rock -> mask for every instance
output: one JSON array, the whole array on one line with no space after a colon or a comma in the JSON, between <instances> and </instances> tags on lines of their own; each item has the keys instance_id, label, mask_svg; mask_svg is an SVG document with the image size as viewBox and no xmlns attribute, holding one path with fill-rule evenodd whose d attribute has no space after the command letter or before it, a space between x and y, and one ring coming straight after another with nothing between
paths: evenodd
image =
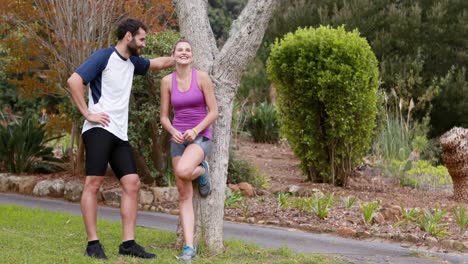
<instances>
[{"instance_id":1,"label":"rock","mask_svg":"<svg viewBox=\"0 0 468 264\"><path fill-rule=\"evenodd\" d=\"M81 195L83 191L83 185L81 182L75 181L70 181L65 184L64 191L64 199L74 202L80 201Z\"/></svg>"},{"instance_id":2,"label":"rock","mask_svg":"<svg viewBox=\"0 0 468 264\"><path fill-rule=\"evenodd\" d=\"M65 183L63 179L56 179L58 180L53 180L49 188L49 196L59 198L64 196L64 191Z\"/></svg>"},{"instance_id":3,"label":"rock","mask_svg":"<svg viewBox=\"0 0 468 264\"><path fill-rule=\"evenodd\" d=\"M419 237L413 234L408 234L405 238L405 240L413 243L416 243L420 241Z\"/></svg>"},{"instance_id":4,"label":"rock","mask_svg":"<svg viewBox=\"0 0 468 264\"><path fill-rule=\"evenodd\" d=\"M445 240L441 240L440 243L443 247L447 248L451 248L455 247L453 246L455 241L454 240L444 239Z\"/></svg>"},{"instance_id":5,"label":"rock","mask_svg":"<svg viewBox=\"0 0 468 264\"><path fill-rule=\"evenodd\" d=\"M426 238L426 242L429 246L433 247L431 246L437 246L438 244L438 240L436 238L432 237L428 237Z\"/></svg>"},{"instance_id":6,"label":"rock","mask_svg":"<svg viewBox=\"0 0 468 264\"><path fill-rule=\"evenodd\" d=\"M267 220L266 223L270 225L279 225L280 223L280 221L278 220Z\"/></svg>"},{"instance_id":7,"label":"rock","mask_svg":"<svg viewBox=\"0 0 468 264\"><path fill-rule=\"evenodd\" d=\"M283 224L290 226L294 225L294 222L290 220L285 220L284 219Z\"/></svg>"},{"instance_id":8,"label":"rock","mask_svg":"<svg viewBox=\"0 0 468 264\"><path fill-rule=\"evenodd\" d=\"M455 250L456 248L456 250L464 252L464 251L468 251L468 241L463 242L457 241L453 241L453 245L452 245Z\"/></svg>"},{"instance_id":9,"label":"rock","mask_svg":"<svg viewBox=\"0 0 468 264\"><path fill-rule=\"evenodd\" d=\"M264 220L260 220L256 223L261 224L265 224L265 221Z\"/></svg>"},{"instance_id":10,"label":"rock","mask_svg":"<svg viewBox=\"0 0 468 264\"><path fill-rule=\"evenodd\" d=\"M179 194L177 188L175 187L154 187L150 189L153 192L154 198L153 202L156 206L158 202L159 203L163 202L178 203L179 198Z\"/></svg>"},{"instance_id":11,"label":"rock","mask_svg":"<svg viewBox=\"0 0 468 264\"><path fill-rule=\"evenodd\" d=\"M64 186L65 188L64 180L60 179L59 179L51 181L47 180L41 181L36 184L33 190L33 195L40 196L49 196L59 198L59 197L63 197L64 193Z\"/></svg>"},{"instance_id":12,"label":"rock","mask_svg":"<svg viewBox=\"0 0 468 264\"><path fill-rule=\"evenodd\" d=\"M144 204L146 205L143 205L142 209L146 211L149 211L151 207L149 204Z\"/></svg>"},{"instance_id":13,"label":"rock","mask_svg":"<svg viewBox=\"0 0 468 264\"><path fill-rule=\"evenodd\" d=\"M323 192L318 189L314 188L302 187L298 190L297 194L298 196L303 197L309 197L313 196L322 197L324 196Z\"/></svg>"},{"instance_id":14,"label":"rock","mask_svg":"<svg viewBox=\"0 0 468 264\"><path fill-rule=\"evenodd\" d=\"M157 210L156 205L155 207L154 205L150 207L150 211L156 212Z\"/></svg>"},{"instance_id":15,"label":"rock","mask_svg":"<svg viewBox=\"0 0 468 264\"><path fill-rule=\"evenodd\" d=\"M382 213L378 212L377 212L374 216L373 218L374 222L380 225L384 223L385 223L385 219Z\"/></svg>"},{"instance_id":16,"label":"rock","mask_svg":"<svg viewBox=\"0 0 468 264\"><path fill-rule=\"evenodd\" d=\"M233 192L238 191L240 190L239 186L236 184L229 184L227 185L229 189Z\"/></svg>"},{"instance_id":17,"label":"rock","mask_svg":"<svg viewBox=\"0 0 468 264\"><path fill-rule=\"evenodd\" d=\"M139 195L139 202L143 205L151 205L153 203L154 199L154 197L153 192L150 191L140 190Z\"/></svg>"},{"instance_id":18,"label":"rock","mask_svg":"<svg viewBox=\"0 0 468 264\"><path fill-rule=\"evenodd\" d=\"M175 215L179 215L180 212L179 209L171 209L170 212L170 214Z\"/></svg>"},{"instance_id":19,"label":"rock","mask_svg":"<svg viewBox=\"0 0 468 264\"><path fill-rule=\"evenodd\" d=\"M32 194L33 191L35 186L37 183L37 179L34 177L22 177L22 178L19 183L18 190L19 193L22 194L28 195Z\"/></svg>"},{"instance_id":20,"label":"rock","mask_svg":"<svg viewBox=\"0 0 468 264\"><path fill-rule=\"evenodd\" d=\"M122 191L120 188L114 188L116 189L107 190L103 191L102 194L104 202L108 205L118 207L120 204L121 203Z\"/></svg>"},{"instance_id":21,"label":"rock","mask_svg":"<svg viewBox=\"0 0 468 264\"><path fill-rule=\"evenodd\" d=\"M371 234L367 231L360 231L356 232L356 237L358 237L367 238L371 236Z\"/></svg>"},{"instance_id":22,"label":"rock","mask_svg":"<svg viewBox=\"0 0 468 264\"><path fill-rule=\"evenodd\" d=\"M347 237L354 237L356 234L356 230L355 230L351 228L346 227L342 227L338 229L337 232L339 235Z\"/></svg>"},{"instance_id":23,"label":"rock","mask_svg":"<svg viewBox=\"0 0 468 264\"><path fill-rule=\"evenodd\" d=\"M299 186L295 185L290 185L288 188L288 192L292 194L292 195L296 195L300 188Z\"/></svg>"},{"instance_id":24,"label":"rock","mask_svg":"<svg viewBox=\"0 0 468 264\"><path fill-rule=\"evenodd\" d=\"M2 173L1 175L0 173L0 192L7 192L8 190L7 182L8 180L7 175Z\"/></svg>"},{"instance_id":25,"label":"rock","mask_svg":"<svg viewBox=\"0 0 468 264\"><path fill-rule=\"evenodd\" d=\"M406 248L412 247L411 246L411 244L406 242L402 243L401 242L400 246Z\"/></svg>"},{"instance_id":26,"label":"rock","mask_svg":"<svg viewBox=\"0 0 468 264\"><path fill-rule=\"evenodd\" d=\"M274 187L270 189L271 193L275 194L275 195L279 193L286 193L288 191L288 187L286 186L277 186L275 187Z\"/></svg>"},{"instance_id":27,"label":"rock","mask_svg":"<svg viewBox=\"0 0 468 264\"><path fill-rule=\"evenodd\" d=\"M255 218L253 217L249 217L248 219L247 217L247 222L250 223L255 223Z\"/></svg>"},{"instance_id":28,"label":"rock","mask_svg":"<svg viewBox=\"0 0 468 264\"><path fill-rule=\"evenodd\" d=\"M393 205L389 207L383 207L381 211L380 211L384 218L385 219L388 221L393 221L393 222L397 221L402 218L400 207L395 205Z\"/></svg>"},{"instance_id":29,"label":"rock","mask_svg":"<svg viewBox=\"0 0 468 264\"><path fill-rule=\"evenodd\" d=\"M22 177L18 176L11 176L7 177L7 191L13 192L17 193L19 190L19 185L21 181Z\"/></svg>"},{"instance_id":30,"label":"rock","mask_svg":"<svg viewBox=\"0 0 468 264\"><path fill-rule=\"evenodd\" d=\"M254 194L254 189L251 184L250 184L246 182L242 182L238 184L239 188L242 192L245 195L249 197L254 197L255 193Z\"/></svg>"}]
</instances>

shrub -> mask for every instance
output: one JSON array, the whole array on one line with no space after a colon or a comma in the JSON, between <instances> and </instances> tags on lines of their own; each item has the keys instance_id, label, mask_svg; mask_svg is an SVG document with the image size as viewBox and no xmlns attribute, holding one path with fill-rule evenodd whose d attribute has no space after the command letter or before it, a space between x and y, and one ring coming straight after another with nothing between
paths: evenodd
<instances>
[{"instance_id":1,"label":"shrub","mask_svg":"<svg viewBox=\"0 0 468 264\"><path fill-rule=\"evenodd\" d=\"M36 172L49 172L59 170L62 168L57 164L63 161L54 157L51 147L47 146L46 143L53 139L46 139L45 136L46 132L43 125L40 125L27 115L18 122L7 126L0 126L0 157L6 170L13 173Z\"/></svg>"},{"instance_id":2,"label":"shrub","mask_svg":"<svg viewBox=\"0 0 468 264\"><path fill-rule=\"evenodd\" d=\"M459 227L460 231L460 235L463 235L468 226L468 216L465 212L465 210L464 206L460 203L458 206L454 206L452 209L453 211L453 215L456 222Z\"/></svg>"},{"instance_id":3,"label":"shrub","mask_svg":"<svg viewBox=\"0 0 468 264\"><path fill-rule=\"evenodd\" d=\"M246 126L247 130L250 134L255 142L276 143L279 139L279 127L274 105L264 102L257 106L253 106L251 113L247 118Z\"/></svg>"},{"instance_id":4,"label":"shrub","mask_svg":"<svg viewBox=\"0 0 468 264\"><path fill-rule=\"evenodd\" d=\"M230 151L228 167L228 171L227 182L229 183L236 184L242 182L247 182L256 188L264 188L268 187L269 179L265 176L259 173L258 169L251 164L247 161L241 159L237 159L237 158L233 151Z\"/></svg>"},{"instance_id":5,"label":"shrub","mask_svg":"<svg viewBox=\"0 0 468 264\"><path fill-rule=\"evenodd\" d=\"M362 158L371 143L371 137L375 126L378 78L378 63L366 40L360 37L358 31L346 32L343 27L333 28L322 26L316 29L311 28L299 29L294 33L290 33L274 44L267 65L267 70L270 78L276 85L278 96L278 107L280 114L281 131L291 144L294 152L301 161L300 167L309 179L320 182L331 182L338 185L346 185L346 176Z\"/></svg>"},{"instance_id":6,"label":"shrub","mask_svg":"<svg viewBox=\"0 0 468 264\"><path fill-rule=\"evenodd\" d=\"M381 202L378 200L376 201L375 201L367 203L362 203L360 204L361 210L363 217L364 222L366 225L369 224L375 215L379 207Z\"/></svg>"}]
</instances>

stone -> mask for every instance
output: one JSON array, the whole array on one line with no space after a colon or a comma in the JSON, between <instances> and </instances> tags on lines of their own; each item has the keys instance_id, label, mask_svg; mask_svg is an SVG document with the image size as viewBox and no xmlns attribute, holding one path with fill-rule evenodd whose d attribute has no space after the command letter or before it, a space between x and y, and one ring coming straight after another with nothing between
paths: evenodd
<instances>
[{"instance_id":1,"label":"stone","mask_svg":"<svg viewBox=\"0 0 468 264\"><path fill-rule=\"evenodd\" d=\"M245 195L249 197L254 197L255 193L254 194L254 189L252 185L246 182L242 182L238 184L239 188L242 192Z\"/></svg>"},{"instance_id":2,"label":"stone","mask_svg":"<svg viewBox=\"0 0 468 264\"><path fill-rule=\"evenodd\" d=\"M279 225L280 223L280 221L278 220L267 220L266 223L270 225Z\"/></svg>"},{"instance_id":3,"label":"stone","mask_svg":"<svg viewBox=\"0 0 468 264\"><path fill-rule=\"evenodd\" d=\"M8 190L7 182L8 180L7 175L2 173L1 175L0 173L0 192L7 192Z\"/></svg>"},{"instance_id":4,"label":"stone","mask_svg":"<svg viewBox=\"0 0 468 264\"><path fill-rule=\"evenodd\" d=\"M403 242L405 243L401 243L400 246L406 248L412 247L411 246L411 244L407 242Z\"/></svg>"},{"instance_id":5,"label":"stone","mask_svg":"<svg viewBox=\"0 0 468 264\"><path fill-rule=\"evenodd\" d=\"M151 205L153 203L154 199L154 197L153 192L150 191L140 190L139 195L139 202L143 205Z\"/></svg>"},{"instance_id":6,"label":"stone","mask_svg":"<svg viewBox=\"0 0 468 264\"><path fill-rule=\"evenodd\" d=\"M312 197L310 196L322 197L324 196L323 192L318 189L314 188L304 187L302 187L298 190L297 195L297 196L304 197Z\"/></svg>"},{"instance_id":7,"label":"stone","mask_svg":"<svg viewBox=\"0 0 468 264\"><path fill-rule=\"evenodd\" d=\"M117 189L106 190L102 192L103 199L106 204L112 206L118 207L120 205L122 194L122 190L119 188L115 188Z\"/></svg>"},{"instance_id":8,"label":"stone","mask_svg":"<svg viewBox=\"0 0 468 264\"><path fill-rule=\"evenodd\" d=\"M260 220L256 223L261 224L265 224L265 221L264 220Z\"/></svg>"},{"instance_id":9,"label":"stone","mask_svg":"<svg viewBox=\"0 0 468 264\"><path fill-rule=\"evenodd\" d=\"M374 215L373 220L374 222L380 225L385 223L385 219L382 213L378 212Z\"/></svg>"},{"instance_id":10,"label":"stone","mask_svg":"<svg viewBox=\"0 0 468 264\"><path fill-rule=\"evenodd\" d=\"M429 246L433 247L431 246L437 246L438 244L438 240L436 238L432 237L428 237L426 238L426 242Z\"/></svg>"},{"instance_id":11,"label":"stone","mask_svg":"<svg viewBox=\"0 0 468 264\"><path fill-rule=\"evenodd\" d=\"M177 188L175 187L154 187L149 189L153 192L154 198L153 202L156 206L158 202L159 203L163 202L178 203L179 198L179 194Z\"/></svg>"},{"instance_id":12,"label":"stone","mask_svg":"<svg viewBox=\"0 0 468 264\"><path fill-rule=\"evenodd\" d=\"M20 194L31 195L33 191L35 186L37 183L37 179L34 177L22 177L21 181L19 182L18 191Z\"/></svg>"},{"instance_id":13,"label":"stone","mask_svg":"<svg viewBox=\"0 0 468 264\"><path fill-rule=\"evenodd\" d=\"M444 239L445 240L441 240L440 243L443 247L448 248L453 248L454 242L455 242L454 240Z\"/></svg>"},{"instance_id":14,"label":"stone","mask_svg":"<svg viewBox=\"0 0 468 264\"><path fill-rule=\"evenodd\" d=\"M231 191L236 192L234 191L239 191L240 189L238 185L236 184L227 184L228 187Z\"/></svg>"},{"instance_id":15,"label":"stone","mask_svg":"<svg viewBox=\"0 0 468 264\"><path fill-rule=\"evenodd\" d=\"M402 218L400 207L395 205L393 205L389 207L383 207L381 211L380 212L386 220L395 222Z\"/></svg>"},{"instance_id":16,"label":"stone","mask_svg":"<svg viewBox=\"0 0 468 264\"><path fill-rule=\"evenodd\" d=\"M17 193L19 190L19 185L21 181L22 177L18 176L11 176L7 177L7 189L8 191Z\"/></svg>"},{"instance_id":17,"label":"stone","mask_svg":"<svg viewBox=\"0 0 468 264\"><path fill-rule=\"evenodd\" d=\"M60 179L59 179L51 181L47 180L41 181L36 184L33 190L33 195L40 196L49 196L53 197L60 198L64 196L64 186L65 188L64 180Z\"/></svg>"},{"instance_id":18,"label":"stone","mask_svg":"<svg viewBox=\"0 0 468 264\"><path fill-rule=\"evenodd\" d=\"M339 235L347 237L352 237L356 235L356 230L355 230L351 228L346 227L342 227L338 229L337 232Z\"/></svg>"},{"instance_id":19,"label":"stone","mask_svg":"<svg viewBox=\"0 0 468 264\"><path fill-rule=\"evenodd\" d=\"M408 234L405 238L405 240L413 243L416 243L420 241L419 237L413 234Z\"/></svg>"},{"instance_id":20,"label":"stone","mask_svg":"<svg viewBox=\"0 0 468 264\"><path fill-rule=\"evenodd\" d=\"M279 193L286 193L288 191L288 187L286 186L275 186L277 187L273 187L270 189L271 193L275 194L275 195Z\"/></svg>"},{"instance_id":21,"label":"stone","mask_svg":"<svg viewBox=\"0 0 468 264\"><path fill-rule=\"evenodd\" d=\"M146 205L143 205L142 209L146 211L149 211L151 207L149 204L144 204Z\"/></svg>"},{"instance_id":22,"label":"stone","mask_svg":"<svg viewBox=\"0 0 468 264\"><path fill-rule=\"evenodd\" d=\"M288 192L292 194L292 195L296 195L298 192L300 188L299 186L295 185L290 185L288 188Z\"/></svg>"},{"instance_id":23,"label":"stone","mask_svg":"<svg viewBox=\"0 0 468 264\"><path fill-rule=\"evenodd\" d=\"M150 207L150 211L156 212L157 210L156 205L155 207L154 205Z\"/></svg>"},{"instance_id":24,"label":"stone","mask_svg":"<svg viewBox=\"0 0 468 264\"><path fill-rule=\"evenodd\" d=\"M249 217L248 219L247 217L247 222L250 223L255 223L255 218L253 217Z\"/></svg>"},{"instance_id":25,"label":"stone","mask_svg":"<svg viewBox=\"0 0 468 264\"><path fill-rule=\"evenodd\" d=\"M72 202L76 202L80 201L81 195L83 191L83 185L81 182L75 181L69 181L71 182L67 182L64 187L64 199Z\"/></svg>"},{"instance_id":26,"label":"stone","mask_svg":"<svg viewBox=\"0 0 468 264\"><path fill-rule=\"evenodd\" d=\"M170 212L170 214L175 215L179 215L180 212L179 209L171 209Z\"/></svg>"}]
</instances>

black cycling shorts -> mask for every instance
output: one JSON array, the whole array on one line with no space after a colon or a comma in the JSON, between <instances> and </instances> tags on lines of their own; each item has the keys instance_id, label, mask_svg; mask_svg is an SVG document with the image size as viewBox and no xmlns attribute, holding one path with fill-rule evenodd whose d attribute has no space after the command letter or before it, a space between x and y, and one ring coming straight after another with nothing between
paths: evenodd
<instances>
[{"instance_id":1,"label":"black cycling shorts","mask_svg":"<svg viewBox=\"0 0 468 264\"><path fill-rule=\"evenodd\" d=\"M93 128L84 132L82 135L85 146L86 156L86 176L103 176L105 175L108 163L109 163L114 173L118 178L120 180L124 176L128 174L136 174L136 165L131 146L128 141L124 141L114 135L110 132L102 128Z\"/></svg>"}]
</instances>

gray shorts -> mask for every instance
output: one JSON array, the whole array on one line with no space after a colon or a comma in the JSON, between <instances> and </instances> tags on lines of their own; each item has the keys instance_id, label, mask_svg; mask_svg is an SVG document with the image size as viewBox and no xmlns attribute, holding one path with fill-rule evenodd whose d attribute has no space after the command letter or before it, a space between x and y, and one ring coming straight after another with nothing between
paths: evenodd
<instances>
[{"instance_id":1,"label":"gray shorts","mask_svg":"<svg viewBox=\"0 0 468 264\"><path fill-rule=\"evenodd\" d=\"M190 142L186 141L184 143L180 144L177 143L173 141L171 141L171 157L183 156L182 155L183 153L189 144L196 144L200 146L202 149L204 153L205 157L207 157L211 150L211 148L212 144L210 139L206 137L202 136L197 136L194 141Z\"/></svg>"}]
</instances>

